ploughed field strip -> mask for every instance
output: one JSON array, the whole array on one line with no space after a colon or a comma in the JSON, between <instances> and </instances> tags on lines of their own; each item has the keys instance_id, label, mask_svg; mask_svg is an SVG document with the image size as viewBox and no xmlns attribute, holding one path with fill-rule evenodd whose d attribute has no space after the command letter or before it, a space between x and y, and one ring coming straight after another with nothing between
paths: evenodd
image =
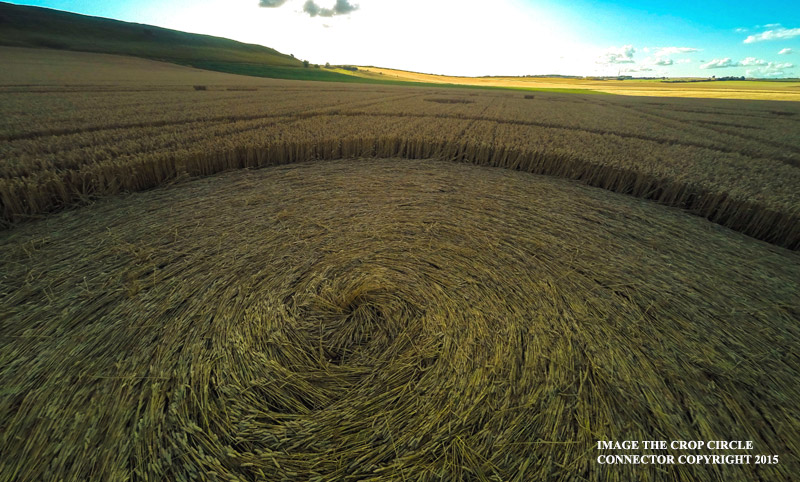
<instances>
[{"instance_id":1,"label":"ploughed field strip","mask_svg":"<svg viewBox=\"0 0 800 482\"><path fill-rule=\"evenodd\" d=\"M681 208L758 239L795 250L800 247L800 104L787 102L644 98L536 93L530 100L521 92L480 91L364 85L298 83L258 79L260 83L210 85L198 92L187 86L146 85L147 91L115 90L109 85L30 86L0 85L0 140L0 221L6 226L118 192L147 189L182 178L246 167L257 167L309 160L366 157L438 158L495 166L580 180L588 184Z\"/></svg>"},{"instance_id":2,"label":"ploughed field strip","mask_svg":"<svg viewBox=\"0 0 800 482\"><path fill-rule=\"evenodd\" d=\"M302 163L233 172L112 198L0 232L0 332L0 480L787 480L800 470L800 392L797 341L800 336L800 254L755 240L680 210L562 179L437 160L356 159ZM751 440L759 453L781 455L780 465L597 466L597 440L719 440Z\"/></svg>"}]
</instances>

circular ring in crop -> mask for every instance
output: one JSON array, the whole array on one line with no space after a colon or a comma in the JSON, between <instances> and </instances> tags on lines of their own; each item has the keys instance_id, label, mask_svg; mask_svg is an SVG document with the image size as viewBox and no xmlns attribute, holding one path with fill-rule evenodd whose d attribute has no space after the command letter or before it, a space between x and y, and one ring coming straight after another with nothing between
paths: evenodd
<instances>
[{"instance_id":1,"label":"circular ring in crop","mask_svg":"<svg viewBox=\"0 0 800 482\"><path fill-rule=\"evenodd\" d=\"M760 451L787 455L798 443L793 414L800 413L797 356L800 255L747 238L675 209L558 179L447 162L390 159L317 162L230 173L104 201L2 233L2 358L0 412L2 472L26 479L189 480L540 480L606 479L610 469L596 465L597 440L751 440ZM681 468L691 479L747 478L747 466ZM670 467L614 466L621 479L658 478ZM764 467L775 479L789 479L791 466Z\"/></svg>"}]
</instances>

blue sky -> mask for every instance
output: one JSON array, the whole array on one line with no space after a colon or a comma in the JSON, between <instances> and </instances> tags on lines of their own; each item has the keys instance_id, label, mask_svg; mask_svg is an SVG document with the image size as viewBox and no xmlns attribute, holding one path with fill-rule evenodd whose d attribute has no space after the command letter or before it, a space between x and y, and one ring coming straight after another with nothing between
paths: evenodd
<instances>
[{"instance_id":1,"label":"blue sky","mask_svg":"<svg viewBox=\"0 0 800 482\"><path fill-rule=\"evenodd\" d=\"M315 63L345 63L399 68L416 71L456 75L515 75L538 74L720 77L724 76L781 77L800 77L800 2L764 0L758 2L734 0L648 2L640 1L604 2L539 0L188 0L154 1L45 0L13 3L41 6L231 38L266 45Z\"/></svg>"}]
</instances>

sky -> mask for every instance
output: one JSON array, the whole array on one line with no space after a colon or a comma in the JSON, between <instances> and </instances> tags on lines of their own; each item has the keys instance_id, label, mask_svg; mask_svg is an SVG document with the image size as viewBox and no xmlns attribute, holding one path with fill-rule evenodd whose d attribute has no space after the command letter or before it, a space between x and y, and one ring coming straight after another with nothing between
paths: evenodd
<instances>
[{"instance_id":1,"label":"sky","mask_svg":"<svg viewBox=\"0 0 800 482\"><path fill-rule=\"evenodd\" d=\"M447 75L629 75L637 77L710 77L741 76L765 78L800 77L800 2L788 0L676 0L655 2L630 0L616 2L536 0L67 0L15 2L211 35L264 45L313 63L368 65Z\"/></svg>"}]
</instances>

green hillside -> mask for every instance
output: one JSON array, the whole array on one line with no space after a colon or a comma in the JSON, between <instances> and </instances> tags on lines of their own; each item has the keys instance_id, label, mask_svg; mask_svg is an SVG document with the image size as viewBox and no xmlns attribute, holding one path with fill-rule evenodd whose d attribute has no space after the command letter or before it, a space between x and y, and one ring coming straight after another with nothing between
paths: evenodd
<instances>
[{"instance_id":1,"label":"green hillside","mask_svg":"<svg viewBox=\"0 0 800 482\"><path fill-rule=\"evenodd\" d=\"M0 2L0 45L20 47L48 48L135 56L224 72L268 77L311 80L352 81L352 76L310 67L305 67L301 61L270 48L206 35L194 34L152 26L76 14L38 7L23 6Z\"/></svg>"}]
</instances>

